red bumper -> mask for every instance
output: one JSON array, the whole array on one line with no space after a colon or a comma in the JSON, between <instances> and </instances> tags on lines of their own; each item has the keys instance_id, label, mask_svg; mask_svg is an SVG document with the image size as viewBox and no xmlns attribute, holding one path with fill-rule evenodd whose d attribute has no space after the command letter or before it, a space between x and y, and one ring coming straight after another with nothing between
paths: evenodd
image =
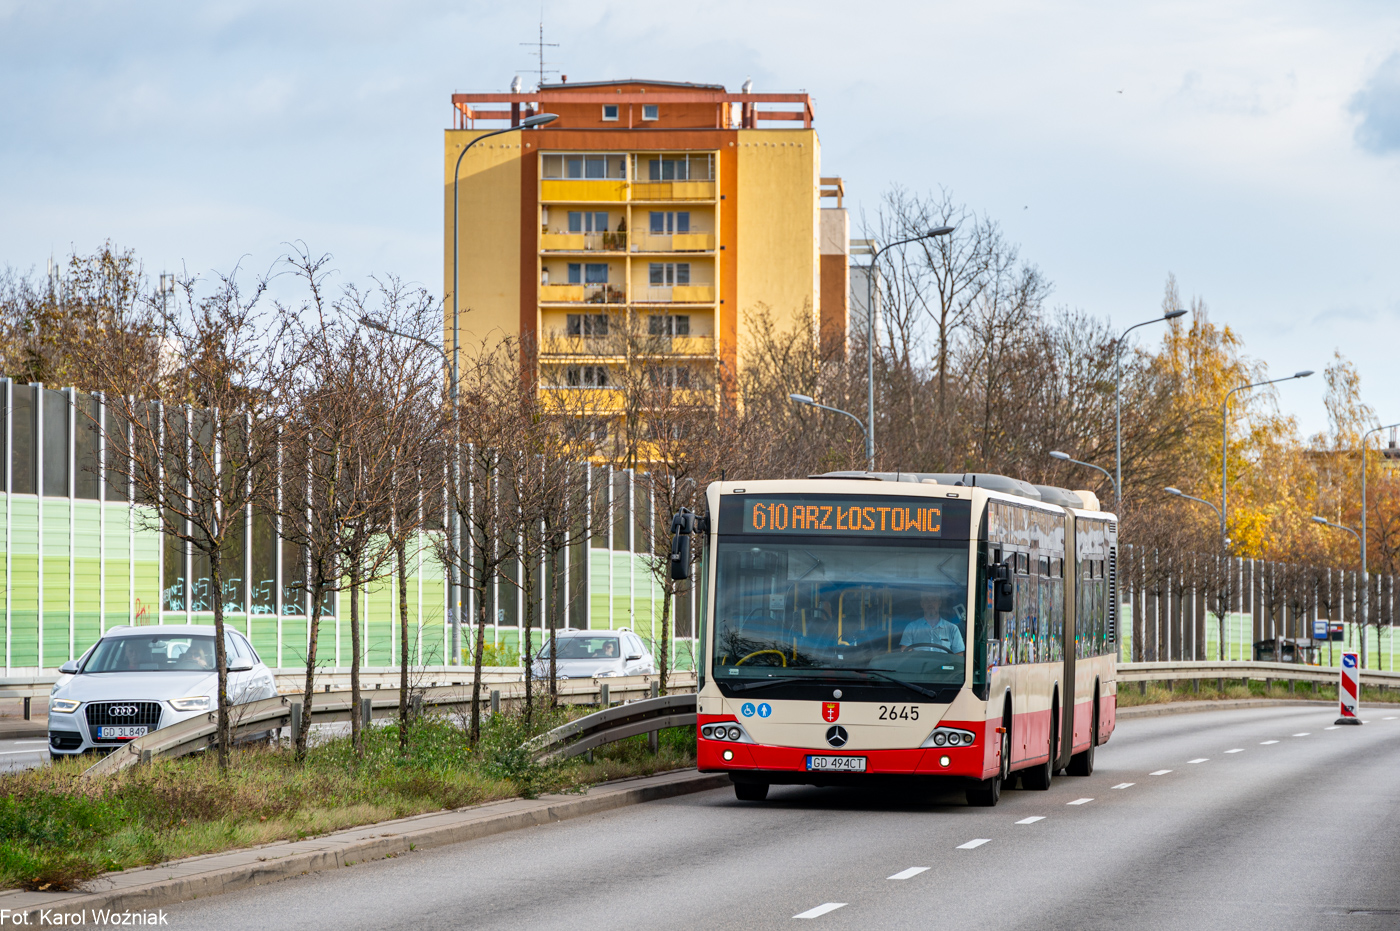
<instances>
[{"instance_id":1,"label":"red bumper","mask_svg":"<svg viewBox=\"0 0 1400 931\"><path fill-rule=\"evenodd\" d=\"M939 776L963 777L980 780L996 774L998 766L995 754L998 741L992 740L990 759L986 737L987 722L966 722L942 721L942 725L968 730L978 736L971 746L845 751L815 748L801 748L712 740L698 737L697 759L699 771L806 773L808 756L852 756L866 758L865 774ZM731 716L701 715L699 725L735 719ZM727 751L731 759L724 758Z\"/></svg>"}]
</instances>

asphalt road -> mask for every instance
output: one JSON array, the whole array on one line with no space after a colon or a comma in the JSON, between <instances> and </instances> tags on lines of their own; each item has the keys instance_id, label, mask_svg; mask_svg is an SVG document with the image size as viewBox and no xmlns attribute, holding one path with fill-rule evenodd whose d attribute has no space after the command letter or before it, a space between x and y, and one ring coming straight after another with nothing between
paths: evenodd
<instances>
[{"instance_id":1,"label":"asphalt road","mask_svg":"<svg viewBox=\"0 0 1400 931\"><path fill-rule=\"evenodd\" d=\"M47 738L40 737L36 738L10 739L0 740L0 772L4 772L25 769L45 764L49 762L48 743Z\"/></svg>"},{"instance_id":2,"label":"asphalt road","mask_svg":"<svg viewBox=\"0 0 1400 931\"><path fill-rule=\"evenodd\" d=\"M170 927L181 929L364 929L739 929L780 927L966 929L1400 929L1400 711L1369 710L1367 726L1331 729L1334 710L1293 706L1168 716L1122 722L1109 745L1099 748L1096 773L1088 778L1057 777L1049 792L1009 791L995 809L966 808L959 793L927 796L806 788L774 788L767 803L739 803L728 790L708 792L314 875L169 908Z\"/></svg>"}]
</instances>

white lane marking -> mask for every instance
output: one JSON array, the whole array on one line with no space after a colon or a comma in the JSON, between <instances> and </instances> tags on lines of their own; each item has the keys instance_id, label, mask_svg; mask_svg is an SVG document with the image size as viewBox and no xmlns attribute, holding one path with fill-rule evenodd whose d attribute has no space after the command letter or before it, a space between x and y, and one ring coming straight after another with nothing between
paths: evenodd
<instances>
[{"instance_id":1,"label":"white lane marking","mask_svg":"<svg viewBox=\"0 0 1400 931\"><path fill-rule=\"evenodd\" d=\"M44 751L35 749L37 750L12 751L0 752L0 756L19 755L30 755L42 753Z\"/></svg>"},{"instance_id":2,"label":"white lane marking","mask_svg":"<svg viewBox=\"0 0 1400 931\"><path fill-rule=\"evenodd\" d=\"M13 740L8 742L16 745L31 744L48 744L49 740Z\"/></svg>"},{"instance_id":3,"label":"white lane marking","mask_svg":"<svg viewBox=\"0 0 1400 931\"><path fill-rule=\"evenodd\" d=\"M1242 748L1231 749L1223 752L1230 754L1241 752L1244 752Z\"/></svg>"},{"instance_id":4,"label":"white lane marking","mask_svg":"<svg viewBox=\"0 0 1400 931\"><path fill-rule=\"evenodd\" d=\"M1094 800L1093 798L1081 798L1067 803L1065 804L1070 805L1081 805L1085 804Z\"/></svg>"},{"instance_id":5,"label":"white lane marking","mask_svg":"<svg viewBox=\"0 0 1400 931\"><path fill-rule=\"evenodd\" d=\"M1388 716L1383 718L1383 720L1395 720L1398 718L1395 716Z\"/></svg>"},{"instance_id":6,"label":"white lane marking","mask_svg":"<svg viewBox=\"0 0 1400 931\"><path fill-rule=\"evenodd\" d=\"M1309 736L1311 732L1301 732L1291 735L1294 737L1298 737Z\"/></svg>"},{"instance_id":7,"label":"white lane marking","mask_svg":"<svg viewBox=\"0 0 1400 931\"><path fill-rule=\"evenodd\" d=\"M1334 725L1326 727L1323 729L1326 730L1340 729L1340 725Z\"/></svg>"},{"instance_id":8,"label":"white lane marking","mask_svg":"<svg viewBox=\"0 0 1400 931\"><path fill-rule=\"evenodd\" d=\"M886 878L890 880L906 880L923 872L928 870L928 867L910 867Z\"/></svg>"},{"instance_id":9,"label":"white lane marking","mask_svg":"<svg viewBox=\"0 0 1400 931\"><path fill-rule=\"evenodd\" d=\"M845 906L847 903L833 903L823 904L798 914L792 917L798 919L813 919Z\"/></svg>"},{"instance_id":10,"label":"white lane marking","mask_svg":"<svg viewBox=\"0 0 1400 931\"><path fill-rule=\"evenodd\" d=\"M1187 761L1190 764L1197 764L1202 763L1208 761L1209 758L1198 758Z\"/></svg>"},{"instance_id":11,"label":"white lane marking","mask_svg":"<svg viewBox=\"0 0 1400 931\"><path fill-rule=\"evenodd\" d=\"M1280 741L1276 740L1269 740L1267 741L1261 742L1261 745L1267 745L1276 744Z\"/></svg>"},{"instance_id":12,"label":"white lane marking","mask_svg":"<svg viewBox=\"0 0 1400 931\"><path fill-rule=\"evenodd\" d=\"M990 842L990 839L974 839L957 847L956 849L973 849Z\"/></svg>"},{"instance_id":13,"label":"white lane marking","mask_svg":"<svg viewBox=\"0 0 1400 931\"><path fill-rule=\"evenodd\" d=\"M1162 770L1156 771L1149 774L1151 776L1158 776L1167 774L1173 771L1169 769L1164 769Z\"/></svg>"},{"instance_id":14,"label":"white lane marking","mask_svg":"<svg viewBox=\"0 0 1400 931\"><path fill-rule=\"evenodd\" d=\"M1127 782L1116 785L1111 788L1116 789L1125 789L1136 784L1131 782Z\"/></svg>"},{"instance_id":15,"label":"white lane marking","mask_svg":"<svg viewBox=\"0 0 1400 931\"><path fill-rule=\"evenodd\" d=\"M1014 823L1022 825L1031 824L1039 821L1044 820L1044 816L1031 816Z\"/></svg>"},{"instance_id":16,"label":"white lane marking","mask_svg":"<svg viewBox=\"0 0 1400 931\"><path fill-rule=\"evenodd\" d=\"M1361 723L1364 724L1369 723L1369 719L1361 719Z\"/></svg>"}]
</instances>

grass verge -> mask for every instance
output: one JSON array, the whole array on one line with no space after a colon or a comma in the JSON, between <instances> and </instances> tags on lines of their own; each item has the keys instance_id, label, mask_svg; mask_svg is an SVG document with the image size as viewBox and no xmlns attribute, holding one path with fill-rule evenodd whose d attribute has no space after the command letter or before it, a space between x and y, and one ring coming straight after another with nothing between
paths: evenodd
<instances>
[{"instance_id":1,"label":"grass verge","mask_svg":"<svg viewBox=\"0 0 1400 931\"><path fill-rule=\"evenodd\" d=\"M590 764L581 758L542 766L520 748L525 740L567 720L562 712L536 715L530 727L517 715L488 716L481 741L473 749L459 723L444 717L426 717L410 725L408 757L399 755L397 725L375 727L366 733L364 759L356 758L348 737L328 740L312 749L301 763L286 749L252 748L235 751L229 771L221 774L211 753L130 768L111 778L88 780L79 778L92 759L58 762L54 766L0 775L0 888L71 889L101 873L282 840L297 840L353 826L502 799L581 790L599 782L694 766L694 727L662 730L659 751L652 755L643 736L598 748Z\"/></svg>"},{"instance_id":2,"label":"grass verge","mask_svg":"<svg viewBox=\"0 0 1400 931\"><path fill-rule=\"evenodd\" d=\"M1206 680L1169 682L1155 681L1146 683L1146 689L1140 682L1122 682L1118 683L1117 706L1123 708L1179 701L1236 700L1264 698L1337 701L1337 685L1302 682L1296 682L1291 690L1287 682L1275 681L1271 686L1262 681L1251 681L1247 687L1241 679L1226 679L1223 691L1215 678ZM1400 690L1362 687L1361 706L1374 703L1392 704L1400 703Z\"/></svg>"}]
</instances>

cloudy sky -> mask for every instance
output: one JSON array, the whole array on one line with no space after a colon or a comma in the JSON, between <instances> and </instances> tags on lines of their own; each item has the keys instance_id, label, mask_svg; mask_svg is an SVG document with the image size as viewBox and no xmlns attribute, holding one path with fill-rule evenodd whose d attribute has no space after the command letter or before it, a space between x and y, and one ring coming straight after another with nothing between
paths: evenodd
<instances>
[{"instance_id":1,"label":"cloudy sky","mask_svg":"<svg viewBox=\"0 0 1400 931\"><path fill-rule=\"evenodd\" d=\"M1277 374L1324 366L1338 348L1361 368L1363 391L1385 422L1400 421L1400 385L1392 364L1400 338L1400 7L1380 0L1212 0L1152 3L1022 2L722 0L706 5L546 0L543 9L549 57L572 80L645 77L738 85L751 75L758 90L805 90L814 96L825 174L842 174L853 206L871 208L891 183L923 190L940 186L996 220L1055 284L1054 300L1128 325L1157 313L1167 272L1243 336L1249 352ZM531 73L539 5L405 0L395 2L0 0L0 265L42 268L49 256L92 249L108 238L139 251L150 271L265 266L293 239L331 254L345 279L387 271L441 290L441 140L454 90L505 90L516 73ZM1279 402L1308 432L1325 426L1321 377L1283 387Z\"/></svg>"}]
</instances>

